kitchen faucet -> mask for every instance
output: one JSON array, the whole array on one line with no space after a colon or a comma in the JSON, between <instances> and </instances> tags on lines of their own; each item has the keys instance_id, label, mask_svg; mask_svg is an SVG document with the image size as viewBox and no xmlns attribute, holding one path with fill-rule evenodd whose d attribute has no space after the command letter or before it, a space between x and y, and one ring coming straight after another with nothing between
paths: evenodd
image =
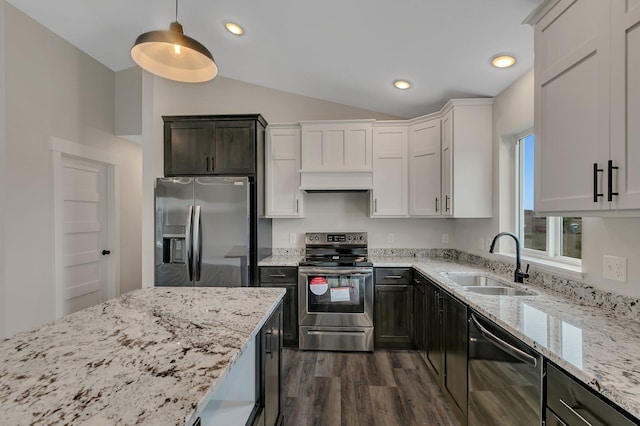
<instances>
[{"instance_id":1,"label":"kitchen faucet","mask_svg":"<svg viewBox=\"0 0 640 426\"><path fill-rule=\"evenodd\" d=\"M521 270L520 245L519 239L515 234L508 232L499 232L493 239L489 250L490 254L494 252L494 247L497 240L502 236L508 236L512 237L515 241L516 247L516 268L514 272L514 281L519 283L523 283L523 279L529 277L528 271L529 269L529 263L524 274Z\"/></svg>"}]
</instances>

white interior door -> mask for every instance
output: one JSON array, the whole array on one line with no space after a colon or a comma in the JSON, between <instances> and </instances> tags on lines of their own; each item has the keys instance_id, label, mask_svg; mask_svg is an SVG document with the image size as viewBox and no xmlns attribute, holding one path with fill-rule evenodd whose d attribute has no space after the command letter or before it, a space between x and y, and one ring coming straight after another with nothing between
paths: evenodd
<instances>
[{"instance_id":1,"label":"white interior door","mask_svg":"<svg viewBox=\"0 0 640 426\"><path fill-rule=\"evenodd\" d=\"M108 231L108 177L107 165L100 163L62 155L61 185L62 209L61 213L62 227L62 278L63 316L107 300L109 294L108 281L109 262Z\"/></svg>"}]
</instances>

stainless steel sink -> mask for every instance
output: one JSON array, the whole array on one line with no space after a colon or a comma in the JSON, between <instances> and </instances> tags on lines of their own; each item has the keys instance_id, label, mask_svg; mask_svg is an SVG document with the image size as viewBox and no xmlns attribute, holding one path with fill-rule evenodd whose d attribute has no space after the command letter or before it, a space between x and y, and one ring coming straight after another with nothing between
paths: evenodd
<instances>
[{"instance_id":1,"label":"stainless steel sink","mask_svg":"<svg viewBox=\"0 0 640 426\"><path fill-rule=\"evenodd\" d=\"M471 286L475 287L480 286L502 287L506 286L504 282L491 277L485 274L461 273L452 273L443 273L442 275L451 280L462 286Z\"/></svg>"},{"instance_id":2,"label":"stainless steel sink","mask_svg":"<svg viewBox=\"0 0 640 426\"><path fill-rule=\"evenodd\" d=\"M466 288L465 290L479 294L488 295L519 296L529 296L538 294L529 290L521 289L509 286L506 282L495 278L485 273L446 272L441 275Z\"/></svg>"},{"instance_id":3,"label":"stainless steel sink","mask_svg":"<svg viewBox=\"0 0 640 426\"><path fill-rule=\"evenodd\" d=\"M536 293L528 290L520 289L504 286L468 286L464 289L467 291L485 295L513 296L529 296L536 295Z\"/></svg>"}]
</instances>

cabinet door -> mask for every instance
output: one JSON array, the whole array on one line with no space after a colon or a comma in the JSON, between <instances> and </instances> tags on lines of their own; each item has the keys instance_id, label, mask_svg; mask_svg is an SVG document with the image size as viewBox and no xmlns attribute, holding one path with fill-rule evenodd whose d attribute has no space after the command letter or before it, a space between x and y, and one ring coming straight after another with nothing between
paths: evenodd
<instances>
[{"instance_id":1,"label":"cabinet door","mask_svg":"<svg viewBox=\"0 0 640 426\"><path fill-rule=\"evenodd\" d=\"M453 167L453 110L449 110L442 119L441 123L442 129L442 152L441 156L442 166L442 200L443 198L442 213L443 216L453 216L453 178L452 180Z\"/></svg>"},{"instance_id":2,"label":"cabinet door","mask_svg":"<svg viewBox=\"0 0 640 426\"><path fill-rule=\"evenodd\" d=\"M302 199L300 191L300 128L269 128L267 138L266 161L267 215L271 217L302 217Z\"/></svg>"},{"instance_id":3,"label":"cabinet door","mask_svg":"<svg viewBox=\"0 0 640 426\"><path fill-rule=\"evenodd\" d=\"M164 123L164 166L165 176L178 176L185 175L206 174L211 173L211 165L209 156L210 144L210 127L208 122L204 121L181 121L171 122L169 121Z\"/></svg>"},{"instance_id":4,"label":"cabinet door","mask_svg":"<svg viewBox=\"0 0 640 426\"><path fill-rule=\"evenodd\" d=\"M376 285L374 306L375 310L374 327L375 343L376 347L385 348L413 348L413 287L410 285Z\"/></svg>"},{"instance_id":5,"label":"cabinet door","mask_svg":"<svg viewBox=\"0 0 640 426\"><path fill-rule=\"evenodd\" d=\"M442 319L442 298L434 285L430 283L425 286L426 306L426 332L425 345L427 365L435 376L438 383L442 383L443 365L443 337L442 328L443 324Z\"/></svg>"},{"instance_id":6,"label":"cabinet door","mask_svg":"<svg viewBox=\"0 0 640 426\"><path fill-rule=\"evenodd\" d=\"M281 375L282 341L282 310L280 306L272 315L263 328L262 332L264 345L263 347L264 367L263 373L264 381L264 424L269 426L278 424L281 411L281 388L282 390Z\"/></svg>"},{"instance_id":7,"label":"cabinet door","mask_svg":"<svg viewBox=\"0 0 640 426\"><path fill-rule=\"evenodd\" d=\"M372 216L393 217L404 216L408 215L408 169L407 146L407 127L390 127L388 128L374 128L373 135L373 167Z\"/></svg>"},{"instance_id":8,"label":"cabinet door","mask_svg":"<svg viewBox=\"0 0 640 426\"><path fill-rule=\"evenodd\" d=\"M218 174L255 174L256 150L256 142L255 138L256 126L255 121L248 120L244 121L217 121L213 122L213 150L211 154L211 158L213 173Z\"/></svg>"},{"instance_id":9,"label":"cabinet door","mask_svg":"<svg viewBox=\"0 0 640 426\"><path fill-rule=\"evenodd\" d=\"M441 128L440 119L435 119L426 122L413 125L409 127L409 216L439 216L441 212Z\"/></svg>"},{"instance_id":10,"label":"cabinet door","mask_svg":"<svg viewBox=\"0 0 640 426\"><path fill-rule=\"evenodd\" d=\"M420 276L414 280L414 302L413 306L414 316L414 345L419 352L422 358L426 361L425 345L426 331L426 297L425 292L426 280Z\"/></svg>"},{"instance_id":11,"label":"cabinet door","mask_svg":"<svg viewBox=\"0 0 640 426\"><path fill-rule=\"evenodd\" d=\"M318 123L308 124L302 123L302 154L301 165L303 170L314 171L341 171L350 170L354 171L371 170L372 166L372 142L371 123L335 122L333 123Z\"/></svg>"},{"instance_id":12,"label":"cabinet door","mask_svg":"<svg viewBox=\"0 0 640 426\"><path fill-rule=\"evenodd\" d=\"M612 196L612 209L640 209L640 119L640 50L640 1L611 1L612 13L611 44L612 48L611 71L611 165L619 168L611 171L611 192L617 192L618 196ZM610 191L606 187L605 196Z\"/></svg>"},{"instance_id":13,"label":"cabinet door","mask_svg":"<svg viewBox=\"0 0 640 426\"><path fill-rule=\"evenodd\" d=\"M610 104L609 73L610 50L609 45L609 1L562 1L536 24L535 31L535 177L535 211L545 212L608 209L606 197L596 195L604 193L605 180L604 175L609 152L609 108Z\"/></svg>"},{"instance_id":14,"label":"cabinet door","mask_svg":"<svg viewBox=\"0 0 640 426\"><path fill-rule=\"evenodd\" d=\"M458 411L464 419L467 409L467 362L468 358L467 343L468 339L467 318L467 310L466 305L443 293L444 301L444 345L445 373L443 379L443 387L454 402Z\"/></svg>"}]
</instances>

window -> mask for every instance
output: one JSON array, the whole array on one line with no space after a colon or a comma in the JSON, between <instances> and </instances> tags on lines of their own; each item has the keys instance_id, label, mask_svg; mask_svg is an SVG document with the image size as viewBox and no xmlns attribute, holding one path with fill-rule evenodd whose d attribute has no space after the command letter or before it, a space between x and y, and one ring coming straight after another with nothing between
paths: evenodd
<instances>
[{"instance_id":1,"label":"window","mask_svg":"<svg viewBox=\"0 0 640 426\"><path fill-rule=\"evenodd\" d=\"M564 263L579 264L581 257L582 217L547 217L535 216L534 211L534 135L530 132L517 139L517 144L519 183L518 187L519 191L517 215L519 231L519 235L524 252L528 255L539 257L549 257Z\"/></svg>"}]
</instances>

